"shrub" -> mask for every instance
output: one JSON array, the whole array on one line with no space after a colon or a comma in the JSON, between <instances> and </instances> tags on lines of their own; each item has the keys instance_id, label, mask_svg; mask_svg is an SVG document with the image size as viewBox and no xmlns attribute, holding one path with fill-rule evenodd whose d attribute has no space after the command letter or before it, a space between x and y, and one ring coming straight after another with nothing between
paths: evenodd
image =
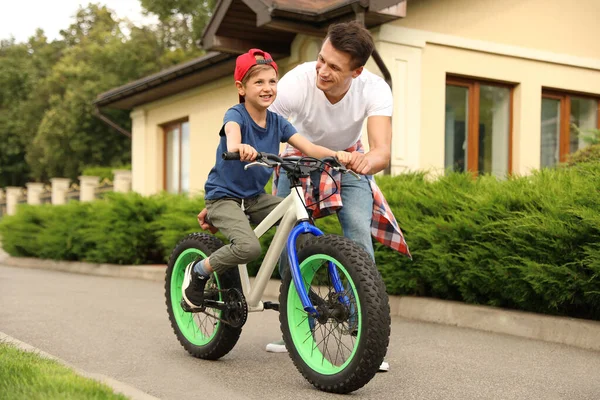
<instances>
[{"instance_id":1,"label":"shrub","mask_svg":"<svg viewBox=\"0 0 600 400\"><path fill-rule=\"evenodd\" d=\"M118 169L131 170L131 165L123 165L125 166L115 167L91 166L85 167L82 172L82 175L87 176L96 176L100 177L100 181L107 179L113 182L114 176L113 170Z\"/></svg>"},{"instance_id":2,"label":"shrub","mask_svg":"<svg viewBox=\"0 0 600 400\"><path fill-rule=\"evenodd\" d=\"M600 186L600 164L583 164L571 169L547 169L526 177L514 177L502 182L487 175L474 180L466 175L453 174L428 183L416 176L383 178L379 182L405 234L413 255L414 261L401 258L379 244L376 249L376 257L390 293L419 295L540 312L600 319L600 283L596 278L600 272L598 261L598 244L600 240L600 198L597 194Z\"/></svg>"},{"instance_id":3,"label":"shrub","mask_svg":"<svg viewBox=\"0 0 600 400\"><path fill-rule=\"evenodd\" d=\"M470 175L454 173L430 181L424 173L413 173L392 177L378 177L377 181L404 232L413 256L412 261L376 242L375 257L390 294L428 296L537 312L600 319L600 195L600 163L577 163L569 168L545 169L523 177L514 176L504 180L485 175L474 179ZM199 230L195 216L205 206L202 199L162 194L146 198L132 193L126 195L113 193L104 199L89 203L74 202L64 206L21 206L15 216L5 217L0 223L4 249L11 255L128 264L165 262L175 244L188 233ZM317 226L327 233L342 233L335 215L317 221ZM273 234L272 230L261 239L264 253ZM260 260L249 265L251 275L259 267Z\"/></svg>"},{"instance_id":4,"label":"shrub","mask_svg":"<svg viewBox=\"0 0 600 400\"><path fill-rule=\"evenodd\" d=\"M582 163L591 162L595 162L600 163L600 144L594 144L583 148L569 155L567 165L571 166Z\"/></svg>"}]
</instances>

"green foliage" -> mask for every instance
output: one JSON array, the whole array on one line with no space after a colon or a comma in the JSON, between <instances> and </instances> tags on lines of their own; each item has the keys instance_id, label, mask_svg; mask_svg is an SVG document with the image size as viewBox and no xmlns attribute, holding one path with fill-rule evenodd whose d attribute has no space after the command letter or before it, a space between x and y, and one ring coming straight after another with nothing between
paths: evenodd
<instances>
[{"instance_id":1,"label":"green foliage","mask_svg":"<svg viewBox=\"0 0 600 400\"><path fill-rule=\"evenodd\" d=\"M156 14L161 22L162 28L160 32L160 37L163 44L168 48L180 48L189 51L196 49L195 42L200 39L207 22L211 16L216 4L216 0L141 0L142 7L148 12Z\"/></svg>"},{"instance_id":2,"label":"green foliage","mask_svg":"<svg viewBox=\"0 0 600 400\"><path fill-rule=\"evenodd\" d=\"M152 222L167 209L168 199L161 197L146 197L133 193L126 194L108 193L103 200L98 200L91 203L71 202L62 206L45 205L35 206L21 205L16 216L4 217L0 223L0 232L4 249L11 255L63 260L76 260L103 263L126 264L161 263L164 258L158 245L158 232L152 228Z\"/></svg>"},{"instance_id":3,"label":"green foliage","mask_svg":"<svg viewBox=\"0 0 600 400\"><path fill-rule=\"evenodd\" d=\"M581 130L577 126L573 125L572 127L578 136L588 145L571 154L569 154L567 162L565 166L569 167L577 164L591 162L600 162L600 129Z\"/></svg>"},{"instance_id":4,"label":"green foliage","mask_svg":"<svg viewBox=\"0 0 600 400\"><path fill-rule=\"evenodd\" d=\"M1 41L0 46L0 186L23 186L28 180L30 172L30 167L25 160L25 154L36 133L37 128L47 106L49 94L43 82L49 71L56 62L64 46L61 42L48 43L42 31L38 30L35 35L26 43L16 43L12 41Z\"/></svg>"},{"instance_id":5,"label":"green foliage","mask_svg":"<svg viewBox=\"0 0 600 400\"><path fill-rule=\"evenodd\" d=\"M89 166L84 168L81 175L88 176L99 176L101 181L107 179L111 181L114 179L114 175L113 170L119 169L124 170L131 170L131 164L126 164L128 165L103 167L104 166Z\"/></svg>"},{"instance_id":6,"label":"green foliage","mask_svg":"<svg viewBox=\"0 0 600 400\"><path fill-rule=\"evenodd\" d=\"M114 17L112 11L98 4L90 4L79 9L69 27L61 31L62 39L49 42L42 31L38 30L26 43L17 43L13 40L0 40L0 187L11 185L22 186L30 180L45 181L54 176L67 177L75 180L87 165L109 166L130 163L131 144L130 139L114 131L93 115L94 109L93 102L100 93L200 55L201 51L194 45L191 32L177 11L158 26L138 27ZM202 31L210 5L202 3L196 10L193 2L181 2L185 15L194 16L194 29ZM107 116L126 129L130 129L131 121L127 110L102 110ZM179 21L181 27L174 29L173 21ZM180 2L174 2L171 6L178 7ZM161 2L150 2L156 7Z\"/></svg>"},{"instance_id":7,"label":"green foliage","mask_svg":"<svg viewBox=\"0 0 600 400\"><path fill-rule=\"evenodd\" d=\"M593 162L600 163L600 144L592 144L581 149L569 155L567 165L572 166L580 163Z\"/></svg>"},{"instance_id":8,"label":"green foliage","mask_svg":"<svg viewBox=\"0 0 600 400\"><path fill-rule=\"evenodd\" d=\"M600 163L582 163L569 168L545 169L528 176L499 180L489 175L473 179L470 175L454 173L431 181L424 172L378 178L378 183L405 234L413 256L413 261L376 242L376 261L390 294L427 296L529 311L596 319L600 319L600 198ZM73 202L65 206L21 206L15 216L5 217L0 221L0 231L5 249L10 255L127 264L165 262L176 243L187 234L199 230L195 216L204 206L203 199L165 194L147 197L131 194L112 194L104 200L88 203ZM328 233L342 233L336 217L331 216L317 221L317 226ZM275 230L260 238L265 252ZM252 274L260 264L259 260L249 266Z\"/></svg>"},{"instance_id":9,"label":"green foliage","mask_svg":"<svg viewBox=\"0 0 600 400\"><path fill-rule=\"evenodd\" d=\"M467 175L452 174L429 183L417 175L381 178L379 182L394 213L406 235L414 260L407 260L378 244L376 258L390 293L428 296L525 310L600 319L600 287L598 263L598 245L600 238L600 198L597 194L600 186L600 164L582 164L570 169L547 169L526 177L515 177L502 182L488 175L474 180Z\"/></svg>"},{"instance_id":10,"label":"green foliage","mask_svg":"<svg viewBox=\"0 0 600 400\"><path fill-rule=\"evenodd\" d=\"M155 197L161 199L167 206L163 213L156 216L151 224L152 230L156 232L158 236L157 244L159 249L163 256L163 260L166 262L172 250L179 241L186 235L200 230L197 220L197 215L204 207L204 202L203 198L199 197L190 198L186 196L176 196L164 193Z\"/></svg>"}]
</instances>

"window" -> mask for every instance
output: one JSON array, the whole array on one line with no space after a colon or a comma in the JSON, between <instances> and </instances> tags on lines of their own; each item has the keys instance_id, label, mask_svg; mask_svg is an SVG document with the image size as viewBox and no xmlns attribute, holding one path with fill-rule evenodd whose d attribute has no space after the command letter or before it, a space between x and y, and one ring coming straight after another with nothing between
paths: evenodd
<instances>
[{"instance_id":1,"label":"window","mask_svg":"<svg viewBox=\"0 0 600 400\"><path fill-rule=\"evenodd\" d=\"M578 130L600 129L600 101L596 98L543 90L542 95L541 126L541 167L549 167L565 161L568 154L586 146L585 138L578 135Z\"/></svg>"},{"instance_id":2,"label":"window","mask_svg":"<svg viewBox=\"0 0 600 400\"><path fill-rule=\"evenodd\" d=\"M189 193L190 152L189 147L189 121L182 121L168 124L164 126L165 138L165 165L164 176L165 190L171 193Z\"/></svg>"},{"instance_id":3,"label":"window","mask_svg":"<svg viewBox=\"0 0 600 400\"><path fill-rule=\"evenodd\" d=\"M480 174L493 174L500 177L504 177L511 172L512 114L512 87L504 84L452 77L448 77L446 83L445 132L445 166L447 171L468 171Z\"/></svg>"}]
</instances>

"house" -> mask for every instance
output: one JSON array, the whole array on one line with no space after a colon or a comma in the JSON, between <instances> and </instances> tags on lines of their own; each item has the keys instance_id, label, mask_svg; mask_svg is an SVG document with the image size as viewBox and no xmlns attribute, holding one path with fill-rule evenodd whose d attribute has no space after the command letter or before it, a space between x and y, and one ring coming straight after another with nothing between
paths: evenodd
<instances>
[{"instance_id":1,"label":"house","mask_svg":"<svg viewBox=\"0 0 600 400\"><path fill-rule=\"evenodd\" d=\"M585 144L572 125L587 129L600 127L600 28L596 20L600 13L600 0L579 0L575 5L558 0L357 0L220 0L200 42L208 52L204 56L100 94L95 103L98 108L110 107L131 110L133 190L147 195L161 191L200 193L213 162L224 111L238 101L232 76L236 56L252 47L262 48L274 54L283 74L300 63L315 60L328 25L341 20L360 19L372 31L378 51L367 65L368 69L383 76L392 86L394 101L392 157L389 172L394 175L409 170L427 169L442 173L449 168L503 176L508 173L527 174L533 169L554 165Z\"/></svg>"}]
</instances>

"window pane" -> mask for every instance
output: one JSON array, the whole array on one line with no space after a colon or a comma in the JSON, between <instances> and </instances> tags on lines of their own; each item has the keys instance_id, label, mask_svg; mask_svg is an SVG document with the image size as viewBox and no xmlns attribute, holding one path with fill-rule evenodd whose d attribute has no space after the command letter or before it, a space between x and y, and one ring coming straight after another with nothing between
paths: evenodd
<instances>
[{"instance_id":1,"label":"window pane","mask_svg":"<svg viewBox=\"0 0 600 400\"><path fill-rule=\"evenodd\" d=\"M480 85L479 126L479 134L478 173L494 174L499 177L505 177L508 172L510 124L510 89L503 87Z\"/></svg>"},{"instance_id":2,"label":"window pane","mask_svg":"<svg viewBox=\"0 0 600 400\"><path fill-rule=\"evenodd\" d=\"M181 128L182 128L181 143L181 191L185 193L189 193L189 186L190 164L190 154L189 139L190 135L189 128L189 122L183 122Z\"/></svg>"},{"instance_id":3,"label":"window pane","mask_svg":"<svg viewBox=\"0 0 600 400\"><path fill-rule=\"evenodd\" d=\"M597 125L598 111L598 104L597 100L583 98L571 97L570 133L570 152L572 153L587 145L585 138L586 131L592 129L596 129ZM573 125L574 125L583 131L583 135L578 135L578 132Z\"/></svg>"},{"instance_id":4,"label":"window pane","mask_svg":"<svg viewBox=\"0 0 600 400\"><path fill-rule=\"evenodd\" d=\"M180 161L179 157L180 151L180 142L179 144L180 135L179 126L171 128L167 133L166 138L166 190L171 193L179 193L180 186L179 185L179 171Z\"/></svg>"},{"instance_id":5,"label":"window pane","mask_svg":"<svg viewBox=\"0 0 600 400\"><path fill-rule=\"evenodd\" d=\"M451 170L461 172L466 171L468 127L468 88L464 87L447 85L446 90L445 132L445 167L447 171Z\"/></svg>"},{"instance_id":6,"label":"window pane","mask_svg":"<svg viewBox=\"0 0 600 400\"><path fill-rule=\"evenodd\" d=\"M556 165L559 161L560 126L560 100L556 99L542 98L541 127L541 167L548 167Z\"/></svg>"}]
</instances>

